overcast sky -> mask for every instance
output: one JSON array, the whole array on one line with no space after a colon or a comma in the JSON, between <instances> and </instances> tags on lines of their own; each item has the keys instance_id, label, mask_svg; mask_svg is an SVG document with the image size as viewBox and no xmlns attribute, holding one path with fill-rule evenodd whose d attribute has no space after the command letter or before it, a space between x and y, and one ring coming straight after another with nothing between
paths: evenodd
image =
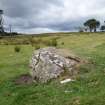
<instances>
[{"instance_id":1,"label":"overcast sky","mask_svg":"<svg viewBox=\"0 0 105 105\"><path fill-rule=\"evenodd\" d=\"M11 23L14 32L15 31L29 33L39 33L47 32L66 31L72 31L77 26L81 26L84 21L90 18L95 18L101 21L101 22L105 20L105 0L0 0L0 9L3 9L4 11L4 21L7 28Z\"/></svg>"}]
</instances>

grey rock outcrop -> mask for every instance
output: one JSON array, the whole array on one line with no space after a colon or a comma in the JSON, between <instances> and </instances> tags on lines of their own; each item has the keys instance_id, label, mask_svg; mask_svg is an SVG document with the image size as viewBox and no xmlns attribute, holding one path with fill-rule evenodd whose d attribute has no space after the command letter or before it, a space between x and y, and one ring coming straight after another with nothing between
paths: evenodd
<instances>
[{"instance_id":1,"label":"grey rock outcrop","mask_svg":"<svg viewBox=\"0 0 105 105\"><path fill-rule=\"evenodd\" d=\"M38 50L33 53L32 58L30 61L30 69L31 67L30 72L32 77L34 81L42 83L45 83L52 79L58 78L61 74L65 73L66 70L68 73L68 75L72 73L73 71L74 66L78 64L80 62L79 59L74 59L76 58L70 55L69 57L69 54L63 52L68 52L65 50L58 49L50 47L48 48L43 48Z\"/></svg>"}]
</instances>

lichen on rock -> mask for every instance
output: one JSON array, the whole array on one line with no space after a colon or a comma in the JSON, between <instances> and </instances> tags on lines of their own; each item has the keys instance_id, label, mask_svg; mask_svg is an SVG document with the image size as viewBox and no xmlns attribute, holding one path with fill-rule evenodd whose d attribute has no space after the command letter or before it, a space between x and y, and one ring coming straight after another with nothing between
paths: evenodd
<instances>
[{"instance_id":1,"label":"lichen on rock","mask_svg":"<svg viewBox=\"0 0 105 105\"><path fill-rule=\"evenodd\" d=\"M72 73L73 71L74 66L78 64L79 62L79 60L74 58L74 57L70 55L70 56L63 53L62 53L64 50L59 49L51 47L47 47L49 48L43 48L36 51L35 50L30 61L30 69L31 67L30 72L32 77L34 81L42 83L47 83L49 80L57 78L62 74L65 72L65 69L68 73L68 75Z\"/></svg>"}]
</instances>

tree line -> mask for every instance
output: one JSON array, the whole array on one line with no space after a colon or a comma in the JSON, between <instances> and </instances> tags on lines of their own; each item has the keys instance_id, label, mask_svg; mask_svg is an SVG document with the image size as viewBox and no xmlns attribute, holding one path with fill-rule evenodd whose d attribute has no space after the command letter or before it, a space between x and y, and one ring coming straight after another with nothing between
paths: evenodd
<instances>
[{"instance_id":1,"label":"tree line","mask_svg":"<svg viewBox=\"0 0 105 105\"><path fill-rule=\"evenodd\" d=\"M89 31L92 32L97 32L97 28L98 29L103 32L104 31L105 31L105 20L103 25L102 26L100 22L101 21L99 21L95 19L89 19L85 22L84 23L83 25L85 26L78 31L82 32L86 31L85 32Z\"/></svg>"}]
</instances>

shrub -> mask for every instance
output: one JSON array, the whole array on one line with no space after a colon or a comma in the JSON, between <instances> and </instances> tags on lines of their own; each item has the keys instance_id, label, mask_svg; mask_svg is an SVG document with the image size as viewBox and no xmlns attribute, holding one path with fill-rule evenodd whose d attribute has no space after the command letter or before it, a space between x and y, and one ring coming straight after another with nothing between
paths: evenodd
<instances>
[{"instance_id":1,"label":"shrub","mask_svg":"<svg viewBox=\"0 0 105 105\"><path fill-rule=\"evenodd\" d=\"M57 45L57 40L56 39L52 39L51 43L51 47L52 46L56 47Z\"/></svg>"},{"instance_id":2,"label":"shrub","mask_svg":"<svg viewBox=\"0 0 105 105\"><path fill-rule=\"evenodd\" d=\"M50 40L44 41L43 43L47 46L52 46L56 47L57 45L57 40L56 39L52 39Z\"/></svg>"},{"instance_id":3,"label":"shrub","mask_svg":"<svg viewBox=\"0 0 105 105\"><path fill-rule=\"evenodd\" d=\"M0 36L0 39L3 39L3 36Z\"/></svg>"},{"instance_id":4,"label":"shrub","mask_svg":"<svg viewBox=\"0 0 105 105\"><path fill-rule=\"evenodd\" d=\"M21 49L20 46L15 46L14 51L16 52L20 52Z\"/></svg>"},{"instance_id":5,"label":"shrub","mask_svg":"<svg viewBox=\"0 0 105 105\"><path fill-rule=\"evenodd\" d=\"M35 50L36 50L40 49L40 45L35 45Z\"/></svg>"},{"instance_id":6,"label":"shrub","mask_svg":"<svg viewBox=\"0 0 105 105\"><path fill-rule=\"evenodd\" d=\"M61 45L64 45L64 42L62 42Z\"/></svg>"},{"instance_id":7,"label":"shrub","mask_svg":"<svg viewBox=\"0 0 105 105\"><path fill-rule=\"evenodd\" d=\"M35 41L33 37L29 39L31 45L34 46Z\"/></svg>"},{"instance_id":8,"label":"shrub","mask_svg":"<svg viewBox=\"0 0 105 105\"><path fill-rule=\"evenodd\" d=\"M44 43L42 44L45 44L47 46L51 46L51 41L47 40L42 42Z\"/></svg>"},{"instance_id":9,"label":"shrub","mask_svg":"<svg viewBox=\"0 0 105 105\"><path fill-rule=\"evenodd\" d=\"M23 40L22 44L26 44L24 45L30 44L30 41L26 39L27 40Z\"/></svg>"},{"instance_id":10,"label":"shrub","mask_svg":"<svg viewBox=\"0 0 105 105\"><path fill-rule=\"evenodd\" d=\"M32 37L29 39L31 45L34 46L37 44L43 43L42 39L40 38L36 38L36 39Z\"/></svg>"}]
</instances>

